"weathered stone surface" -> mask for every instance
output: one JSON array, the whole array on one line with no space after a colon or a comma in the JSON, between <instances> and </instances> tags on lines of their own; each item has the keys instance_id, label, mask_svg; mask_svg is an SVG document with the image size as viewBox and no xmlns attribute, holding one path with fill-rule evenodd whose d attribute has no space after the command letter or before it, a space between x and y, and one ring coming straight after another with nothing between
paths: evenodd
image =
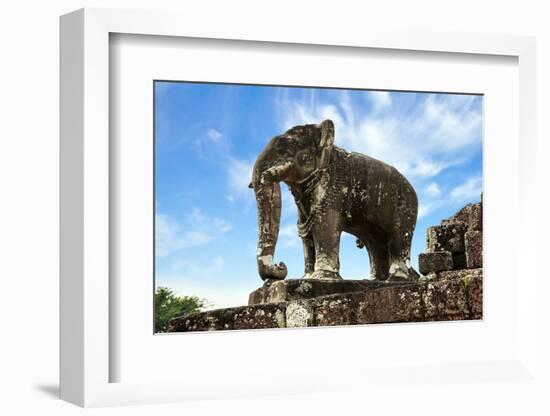
<instances>
[{"instance_id":1,"label":"weathered stone surface","mask_svg":"<svg viewBox=\"0 0 550 416\"><path fill-rule=\"evenodd\" d=\"M357 313L364 296L362 293L349 293L351 294L336 295L328 296L315 300L314 317L314 322L316 326L329 326L346 325L350 322L358 322Z\"/></svg>"},{"instance_id":2,"label":"weathered stone surface","mask_svg":"<svg viewBox=\"0 0 550 416\"><path fill-rule=\"evenodd\" d=\"M463 279L464 285L465 283L467 293L469 310L470 312L470 319L482 319L483 315L483 283L481 269L472 269L478 272L474 274L467 274Z\"/></svg>"},{"instance_id":3,"label":"weathered stone surface","mask_svg":"<svg viewBox=\"0 0 550 416\"><path fill-rule=\"evenodd\" d=\"M427 253L419 255L419 268L421 273L425 275L451 269L462 270L482 267L482 250L483 204L482 202L475 204L468 204L458 211L452 216L442 221L440 226L430 227L427 232ZM445 267L444 255L429 255L433 253L440 253L449 251L452 255L452 268ZM423 276L422 281L433 279L428 276Z\"/></svg>"},{"instance_id":4,"label":"weathered stone surface","mask_svg":"<svg viewBox=\"0 0 550 416\"><path fill-rule=\"evenodd\" d=\"M469 231L465 233L465 249L467 268L478 268L482 267L483 262L482 243L482 231Z\"/></svg>"},{"instance_id":5,"label":"weathered stone surface","mask_svg":"<svg viewBox=\"0 0 550 416\"><path fill-rule=\"evenodd\" d=\"M209 311L175 318L170 321L169 332L200 331L294 327L330 326L364 324L474 319L482 319L483 307L482 287L483 269L453 270L430 274L431 280L367 287L362 291L336 294L286 302L268 303Z\"/></svg>"},{"instance_id":6,"label":"weathered stone surface","mask_svg":"<svg viewBox=\"0 0 550 416\"><path fill-rule=\"evenodd\" d=\"M427 274L433 272L437 272L449 270L453 270L453 258L451 252L437 252L433 253L421 253L419 256L419 269L422 274Z\"/></svg>"},{"instance_id":7,"label":"weathered stone surface","mask_svg":"<svg viewBox=\"0 0 550 416\"><path fill-rule=\"evenodd\" d=\"M451 217L442 221L441 224L446 225L461 223L466 225L468 231L482 231L482 202L475 204L469 204L461 209Z\"/></svg>"},{"instance_id":8,"label":"weathered stone surface","mask_svg":"<svg viewBox=\"0 0 550 416\"><path fill-rule=\"evenodd\" d=\"M342 231L349 232L362 240L358 246L368 246L372 277L380 280L406 278L415 280L420 276L411 266L410 250L418 212L418 198L412 185L397 169L377 159L355 152L349 152L334 145L335 127L333 121L327 119L318 124L309 124L296 126L270 140L255 161L249 186L254 190L258 211L258 240L257 257L258 271L262 280L284 280L289 272L283 262L275 264L273 260L280 226L281 206L280 182L284 182L289 187L298 209L297 233L302 239L304 247L304 276L320 279L340 279L339 243ZM321 254L315 247L323 247Z\"/></svg>"},{"instance_id":9,"label":"weathered stone surface","mask_svg":"<svg viewBox=\"0 0 550 416\"><path fill-rule=\"evenodd\" d=\"M459 223L470 224L470 218L473 204L468 204L462 208L453 215L447 219L442 220L441 224L446 225Z\"/></svg>"},{"instance_id":10,"label":"weathered stone surface","mask_svg":"<svg viewBox=\"0 0 550 416\"><path fill-rule=\"evenodd\" d=\"M450 224L430 227L427 231L427 252L438 252L447 251L453 253L464 253L464 234L467 228L466 224L462 223L456 223L454 224Z\"/></svg>"},{"instance_id":11,"label":"weathered stone surface","mask_svg":"<svg viewBox=\"0 0 550 416\"><path fill-rule=\"evenodd\" d=\"M286 312L286 326L289 328L304 327L313 326L313 306L311 302L303 301L292 301L287 305Z\"/></svg>"},{"instance_id":12,"label":"weathered stone surface","mask_svg":"<svg viewBox=\"0 0 550 416\"><path fill-rule=\"evenodd\" d=\"M217 330L251 329L274 328L286 327L286 303L274 303L260 306L244 306L214 310L210 311L173 318L169 323L168 332L208 331Z\"/></svg>"},{"instance_id":13,"label":"weathered stone surface","mask_svg":"<svg viewBox=\"0 0 550 416\"><path fill-rule=\"evenodd\" d=\"M483 227L482 220L482 205L483 204L479 203L473 205L471 211L469 224L468 229L468 231L482 231Z\"/></svg>"},{"instance_id":14,"label":"weathered stone surface","mask_svg":"<svg viewBox=\"0 0 550 416\"><path fill-rule=\"evenodd\" d=\"M460 280L476 278L482 279L483 275L483 268L478 269L462 270L456 270L444 271L437 273L437 280Z\"/></svg>"},{"instance_id":15,"label":"weathered stone surface","mask_svg":"<svg viewBox=\"0 0 550 416\"><path fill-rule=\"evenodd\" d=\"M425 308L425 320L460 320L469 318L469 310L467 300L466 288L462 279L454 279L452 280L440 280L427 283L423 293L423 300Z\"/></svg>"},{"instance_id":16,"label":"weathered stone surface","mask_svg":"<svg viewBox=\"0 0 550 416\"><path fill-rule=\"evenodd\" d=\"M423 319L423 309L421 293L421 285L415 284L409 284L396 287L385 287L361 293L327 296L313 301L314 317L314 326L328 326L343 325L418 321Z\"/></svg>"},{"instance_id":17,"label":"weathered stone surface","mask_svg":"<svg viewBox=\"0 0 550 416\"><path fill-rule=\"evenodd\" d=\"M483 311L483 268L477 268L475 269L444 271L437 274L437 280L448 281L460 281L465 285L467 301L469 313L469 319L482 319Z\"/></svg>"},{"instance_id":18,"label":"weathered stone surface","mask_svg":"<svg viewBox=\"0 0 550 416\"><path fill-rule=\"evenodd\" d=\"M422 275L421 281L432 280L438 276L432 276L447 270L460 270L473 269L482 267L482 252L483 204L482 202L475 204L468 204L458 211L452 216L442 221L440 226L430 227L427 232L427 253L419 255L419 268ZM452 267L448 267L448 257L445 252L452 254Z\"/></svg>"},{"instance_id":19,"label":"weathered stone surface","mask_svg":"<svg viewBox=\"0 0 550 416\"><path fill-rule=\"evenodd\" d=\"M291 279L293 280L275 281L268 281L260 288L252 292L249 296L249 305L308 299L334 294L358 292L381 287L392 286L399 284L398 282L388 281L356 280L336 280L314 279Z\"/></svg>"}]
</instances>

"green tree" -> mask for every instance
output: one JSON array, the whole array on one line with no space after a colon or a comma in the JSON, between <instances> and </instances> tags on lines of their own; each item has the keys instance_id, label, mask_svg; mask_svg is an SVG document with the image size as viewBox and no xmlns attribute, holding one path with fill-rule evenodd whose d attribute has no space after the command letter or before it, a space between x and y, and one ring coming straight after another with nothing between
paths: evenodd
<instances>
[{"instance_id":1,"label":"green tree","mask_svg":"<svg viewBox=\"0 0 550 416\"><path fill-rule=\"evenodd\" d=\"M156 332L166 332L168 326L168 322L171 318L191 313L199 312L208 305L207 301L194 296L179 296L175 294L173 290L166 287L158 287L155 294L155 328Z\"/></svg>"}]
</instances>

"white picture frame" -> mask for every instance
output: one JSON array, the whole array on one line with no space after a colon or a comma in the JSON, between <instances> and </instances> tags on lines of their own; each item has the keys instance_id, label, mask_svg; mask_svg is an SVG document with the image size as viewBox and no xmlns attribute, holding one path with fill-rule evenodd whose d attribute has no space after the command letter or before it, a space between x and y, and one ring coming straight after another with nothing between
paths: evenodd
<instances>
[{"instance_id":1,"label":"white picture frame","mask_svg":"<svg viewBox=\"0 0 550 416\"><path fill-rule=\"evenodd\" d=\"M536 380L536 271L534 252L528 242L535 241L535 213L536 200L532 178L535 171L535 43L533 38L503 35L451 33L361 31L360 37L351 31L329 34L321 27L303 32L298 28L289 27L283 32L276 23L259 25L251 21L236 33L231 23L221 18L207 26L187 15L99 9L83 9L61 17L61 351L61 398L81 406L98 406L179 401L220 397L245 397L257 395L323 392L354 388L372 388L396 378L405 381L410 374L421 383L437 382L442 371L465 382L480 383L484 378L468 377L474 372L481 372L490 380ZM446 53L516 56L519 68L519 199L518 263L522 271L522 283L517 292L518 345L506 360L456 364L453 360L435 365L422 363L413 369L365 368L344 368L289 378L285 372L269 373L269 382L260 383L247 377L232 377L233 384L229 386L223 376L218 380L193 378L175 381L111 382L110 364L118 358L110 346L110 311L111 305L109 277L113 260L109 253L110 225L110 171L113 167L109 152L109 37L112 33L267 42L286 44L329 45L336 47L375 48ZM519 268L509 273L519 273Z\"/></svg>"}]
</instances>

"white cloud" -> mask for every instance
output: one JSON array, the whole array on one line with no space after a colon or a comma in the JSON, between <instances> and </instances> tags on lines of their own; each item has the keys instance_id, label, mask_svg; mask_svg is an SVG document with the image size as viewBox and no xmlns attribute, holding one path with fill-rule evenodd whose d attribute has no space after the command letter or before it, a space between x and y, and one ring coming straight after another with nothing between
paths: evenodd
<instances>
[{"instance_id":1,"label":"white cloud","mask_svg":"<svg viewBox=\"0 0 550 416\"><path fill-rule=\"evenodd\" d=\"M432 204L427 203L423 203L421 200L419 203L417 218L420 219L424 217L434 210Z\"/></svg>"},{"instance_id":2,"label":"white cloud","mask_svg":"<svg viewBox=\"0 0 550 416\"><path fill-rule=\"evenodd\" d=\"M389 92L385 91L368 91L368 95L373 104L375 112L381 110L391 106L392 102L391 96Z\"/></svg>"},{"instance_id":3,"label":"white cloud","mask_svg":"<svg viewBox=\"0 0 550 416\"><path fill-rule=\"evenodd\" d=\"M213 128L210 128L205 131L203 130L195 136L192 142L194 145L199 156L204 159L214 160L212 159L222 160L228 157L230 151L231 145L230 141L226 139L226 136L221 132Z\"/></svg>"},{"instance_id":4,"label":"white cloud","mask_svg":"<svg viewBox=\"0 0 550 416\"><path fill-rule=\"evenodd\" d=\"M424 193L429 197L439 197L441 194L441 190L439 186L436 182L430 182L424 189Z\"/></svg>"},{"instance_id":5,"label":"white cloud","mask_svg":"<svg viewBox=\"0 0 550 416\"><path fill-rule=\"evenodd\" d=\"M434 181L443 171L467 162L473 155L471 150L474 143L480 149L482 114L476 97L467 95L435 94L422 95L411 93L403 100L392 100L392 93L380 91L368 91L364 96L372 105L366 106L352 102L352 96L348 90L321 94L312 90L298 98L286 90L277 97L279 113L279 123L283 131L295 125L317 123L330 117L335 123L335 143L347 150L363 153L394 166L409 179L417 191L419 199L419 219L449 204L474 197L480 193L480 183L470 182L452 191L441 187Z\"/></svg>"},{"instance_id":6,"label":"white cloud","mask_svg":"<svg viewBox=\"0 0 550 416\"><path fill-rule=\"evenodd\" d=\"M253 191L248 187L252 178L253 163L245 160L230 158L228 168L228 183L231 194L229 196L234 199L237 197L253 197Z\"/></svg>"},{"instance_id":7,"label":"white cloud","mask_svg":"<svg viewBox=\"0 0 550 416\"><path fill-rule=\"evenodd\" d=\"M207 244L207 243L228 232L232 229L231 224L224 220L219 218L206 216L196 207L185 219L185 227L173 218L167 215L159 213L155 214L155 245L156 255L160 257L165 257L185 248Z\"/></svg>"},{"instance_id":8,"label":"white cloud","mask_svg":"<svg viewBox=\"0 0 550 416\"><path fill-rule=\"evenodd\" d=\"M430 182L422 188L418 196L419 196L418 218L422 218L444 205L447 201L439 185L435 182Z\"/></svg>"},{"instance_id":9,"label":"white cloud","mask_svg":"<svg viewBox=\"0 0 550 416\"><path fill-rule=\"evenodd\" d=\"M418 220L430 214L436 210L442 207L449 202L442 198L436 197L432 198L428 198L424 197L425 198L420 198L419 202L418 213Z\"/></svg>"},{"instance_id":10,"label":"white cloud","mask_svg":"<svg viewBox=\"0 0 550 416\"><path fill-rule=\"evenodd\" d=\"M452 189L450 193L451 198L456 201L465 201L471 199L479 199L482 191L482 181L481 177L471 177L462 184Z\"/></svg>"},{"instance_id":11,"label":"white cloud","mask_svg":"<svg viewBox=\"0 0 550 416\"><path fill-rule=\"evenodd\" d=\"M207 131L207 135L210 140L214 142L219 142L223 138L223 134L217 130L212 128Z\"/></svg>"},{"instance_id":12,"label":"white cloud","mask_svg":"<svg viewBox=\"0 0 550 416\"><path fill-rule=\"evenodd\" d=\"M403 168L401 170L405 172L407 175L415 177L432 177L436 176L444 170L451 166L453 163L439 161L435 161L428 159L421 159L423 160L414 161L412 165L403 164ZM399 166L399 163L396 164Z\"/></svg>"},{"instance_id":13,"label":"white cloud","mask_svg":"<svg viewBox=\"0 0 550 416\"><path fill-rule=\"evenodd\" d=\"M291 99L288 94L278 98L281 114L280 123L283 130L299 124L318 123L328 117L334 121L336 129L336 144L348 150L364 153L395 166L408 176L427 178L435 176L444 170L463 161L470 144L480 139L482 116L475 106L475 96L430 94L426 100L419 103L415 100L406 108L395 108L391 101L391 94L386 92L369 92L368 94L374 105L374 111L361 111L362 106L351 106L349 93L344 91L335 94L331 99L322 102L316 98Z\"/></svg>"},{"instance_id":14,"label":"white cloud","mask_svg":"<svg viewBox=\"0 0 550 416\"><path fill-rule=\"evenodd\" d=\"M209 229L217 232L221 234L228 232L232 229L231 224L224 220L216 217L211 217L207 216L203 213L201 209L197 208L193 208L189 217L192 226L202 229Z\"/></svg>"},{"instance_id":15,"label":"white cloud","mask_svg":"<svg viewBox=\"0 0 550 416\"><path fill-rule=\"evenodd\" d=\"M232 152L232 145L230 139L222 133L214 128L209 128L207 132L195 140L195 144L199 153L203 157L207 157L211 160L215 160L227 173L227 179L228 193L225 197L227 201L233 203L242 198L251 200L253 193L248 187L252 177L253 162L233 157Z\"/></svg>"},{"instance_id":16,"label":"white cloud","mask_svg":"<svg viewBox=\"0 0 550 416\"><path fill-rule=\"evenodd\" d=\"M466 179L464 183L446 191L442 190L437 183L431 182L425 186L419 196L419 205L418 218L422 218L440 208L448 206L454 206L469 201L478 200L482 191L482 182L481 177L474 176Z\"/></svg>"},{"instance_id":17,"label":"white cloud","mask_svg":"<svg viewBox=\"0 0 550 416\"><path fill-rule=\"evenodd\" d=\"M470 95L448 95L441 98L435 95L430 95L426 101L424 111L423 118L419 120L418 129L425 132L429 129L435 141L439 143L444 144L447 151L453 151L469 144L478 138L474 132L478 131L482 121L481 113L477 111L470 111L471 107L475 100L475 97Z\"/></svg>"},{"instance_id":18,"label":"white cloud","mask_svg":"<svg viewBox=\"0 0 550 416\"><path fill-rule=\"evenodd\" d=\"M296 224L290 224L280 227L279 234L279 238L277 246L279 248L297 248L302 247L301 239L298 235L297 228Z\"/></svg>"},{"instance_id":19,"label":"white cloud","mask_svg":"<svg viewBox=\"0 0 550 416\"><path fill-rule=\"evenodd\" d=\"M183 240L180 235L179 225L169 217L165 215L157 213L155 217L155 232L156 244L155 242L156 255L161 257L166 256L184 247Z\"/></svg>"}]
</instances>

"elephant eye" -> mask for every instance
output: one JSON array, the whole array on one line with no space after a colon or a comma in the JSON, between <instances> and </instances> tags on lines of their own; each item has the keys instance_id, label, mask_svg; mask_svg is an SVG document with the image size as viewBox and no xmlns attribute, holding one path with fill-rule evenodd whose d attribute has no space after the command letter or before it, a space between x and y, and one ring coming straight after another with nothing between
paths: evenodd
<instances>
[{"instance_id":1,"label":"elephant eye","mask_svg":"<svg viewBox=\"0 0 550 416\"><path fill-rule=\"evenodd\" d=\"M289 157L292 155L294 146L293 145L294 141L289 140L285 140L287 141L282 142L277 146L275 150L278 156L285 156Z\"/></svg>"},{"instance_id":2,"label":"elephant eye","mask_svg":"<svg viewBox=\"0 0 550 416\"><path fill-rule=\"evenodd\" d=\"M280 155L284 155L288 153L288 147L286 146L278 146L276 150L277 154Z\"/></svg>"}]
</instances>

